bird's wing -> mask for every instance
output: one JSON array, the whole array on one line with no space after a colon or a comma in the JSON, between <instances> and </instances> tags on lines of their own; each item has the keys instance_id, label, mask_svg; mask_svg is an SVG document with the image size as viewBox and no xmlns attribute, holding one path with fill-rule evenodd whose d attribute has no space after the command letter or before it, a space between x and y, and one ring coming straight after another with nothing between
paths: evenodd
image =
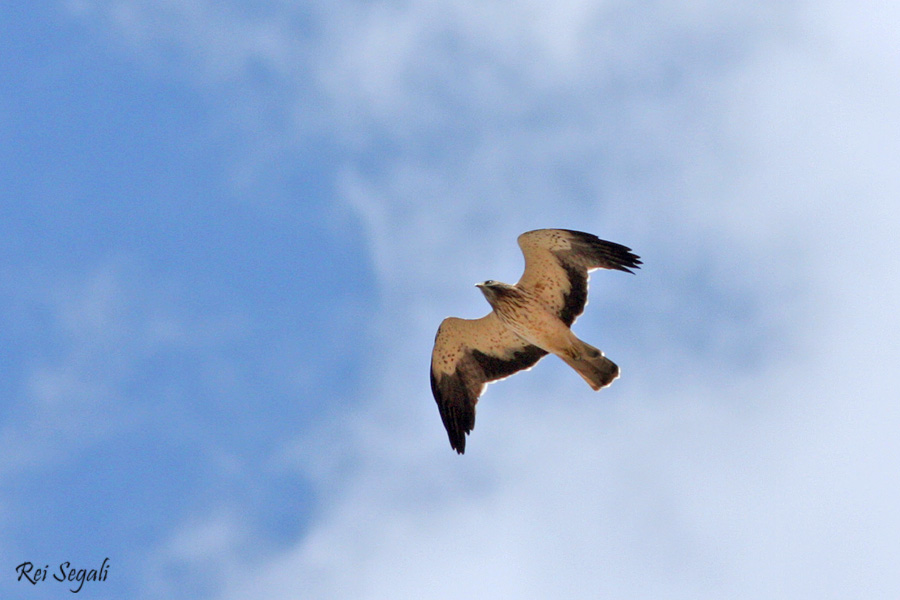
<instances>
[{"instance_id":1,"label":"bird's wing","mask_svg":"<svg viewBox=\"0 0 900 600\"><path fill-rule=\"evenodd\" d=\"M541 229L521 234L517 240L525 258L525 271L516 286L532 292L568 326L582 313L587 302L588 272L597 268L613 269L630 272L632 268L639 268L641 261L629 248L619 244L602 240L591 234L576 231L557 229Z\"/></svg>"},{"instance_id":2,"label":"bird's wing","mask_svg":"<svg viewBox=\"0 0 900 600\"><path fill-rule=\"evenodd\" d=\"M487 383L504 378L518 371L532 367L547 352L523 340L502 325L495 313L491 312L483 318L472 320L449 317L442 322L436 335L431 365L431 387L452 447L461 454L465 451L466 435L474 428L475 416L475 406Z\"/></svg>"}]
</instances>

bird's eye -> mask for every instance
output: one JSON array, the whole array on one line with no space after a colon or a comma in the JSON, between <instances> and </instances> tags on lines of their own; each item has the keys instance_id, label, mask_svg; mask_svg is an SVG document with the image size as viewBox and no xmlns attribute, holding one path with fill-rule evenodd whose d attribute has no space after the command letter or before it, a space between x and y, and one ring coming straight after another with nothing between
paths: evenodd
<instances>
[{"instance_id":1,"label":"bird's eye","mask_svg":"<svg viewBox=\"0 0 900 600\"><path fill-rule=\"evenodd\" d=\"M484 282L484 286L485 285L489 286L494 284L495 283L494 280L488 280Z\"/></svg>"}]
</instances>

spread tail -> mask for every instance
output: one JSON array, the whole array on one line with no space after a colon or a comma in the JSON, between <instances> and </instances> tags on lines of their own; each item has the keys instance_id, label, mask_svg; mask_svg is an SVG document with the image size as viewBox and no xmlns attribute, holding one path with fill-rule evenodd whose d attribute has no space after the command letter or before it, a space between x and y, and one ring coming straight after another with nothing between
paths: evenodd
<instances>
[{"instance_id":1,"label":"spread tail","mask_svg":"<svg viewBox=\"0 0 900 600\"><path fill-rule=\"evenodd\" d=\"M619 375L619 368L615 363L605 357L602 351L580 340L576 340L576 342L570 351L559 355L566 363L579 373L594 390L598 390L611 384Z\"/></svg>"}]
</instances>

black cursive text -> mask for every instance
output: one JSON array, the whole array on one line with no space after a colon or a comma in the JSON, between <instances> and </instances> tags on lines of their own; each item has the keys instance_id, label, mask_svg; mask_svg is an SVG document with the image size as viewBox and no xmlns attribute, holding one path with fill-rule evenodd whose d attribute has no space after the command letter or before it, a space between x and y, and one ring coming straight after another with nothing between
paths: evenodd
<instances>
[{"instance_id":1,"label":"black cursive text","mask_svg":"<svg viewBox=\"0 0 900 600\"><path fill-rule=\"evenodd\" d=\"M59 565L58 572L52 573L52 578L59 582L72 582L69 592L78 593L82 588L85 582L106 581L109 568L109 557L103 559L99 569L74 568L69 561L64 562ZM16 567L17 581L25 580L33 585L46 581L49 570L49 565L36 568L32 562L26 561Z\"/></svg>"}]
</instances>

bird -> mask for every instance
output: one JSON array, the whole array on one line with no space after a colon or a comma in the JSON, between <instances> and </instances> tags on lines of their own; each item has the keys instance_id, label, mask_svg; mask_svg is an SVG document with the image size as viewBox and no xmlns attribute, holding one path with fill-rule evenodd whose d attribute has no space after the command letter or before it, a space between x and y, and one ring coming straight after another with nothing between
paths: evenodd
<instances>
[{"instance_id":1,"label":"bird","mask_svg":"<svg viewBox=\"0 0 900 600\"><path fill-rule=\"evenodd\" d=\"M531 367L550 352L559 357L576 371L593 390L599 390L611 384L620 374L619 367L595 347L579 339L570 329L587 304L589 271L602 268L633 273L643 262L628 247L601 239L589 233L564 229L539 229L521 234L517 239L525 260L525 269L519 281L513 285L491 280L476 284L492 308L491 312L479 319L445 318L436 333L431 362L431 388L452 449L464 455L467 437L475 425L475 407L487 384Z\"/></svg>"}]
</instances>

